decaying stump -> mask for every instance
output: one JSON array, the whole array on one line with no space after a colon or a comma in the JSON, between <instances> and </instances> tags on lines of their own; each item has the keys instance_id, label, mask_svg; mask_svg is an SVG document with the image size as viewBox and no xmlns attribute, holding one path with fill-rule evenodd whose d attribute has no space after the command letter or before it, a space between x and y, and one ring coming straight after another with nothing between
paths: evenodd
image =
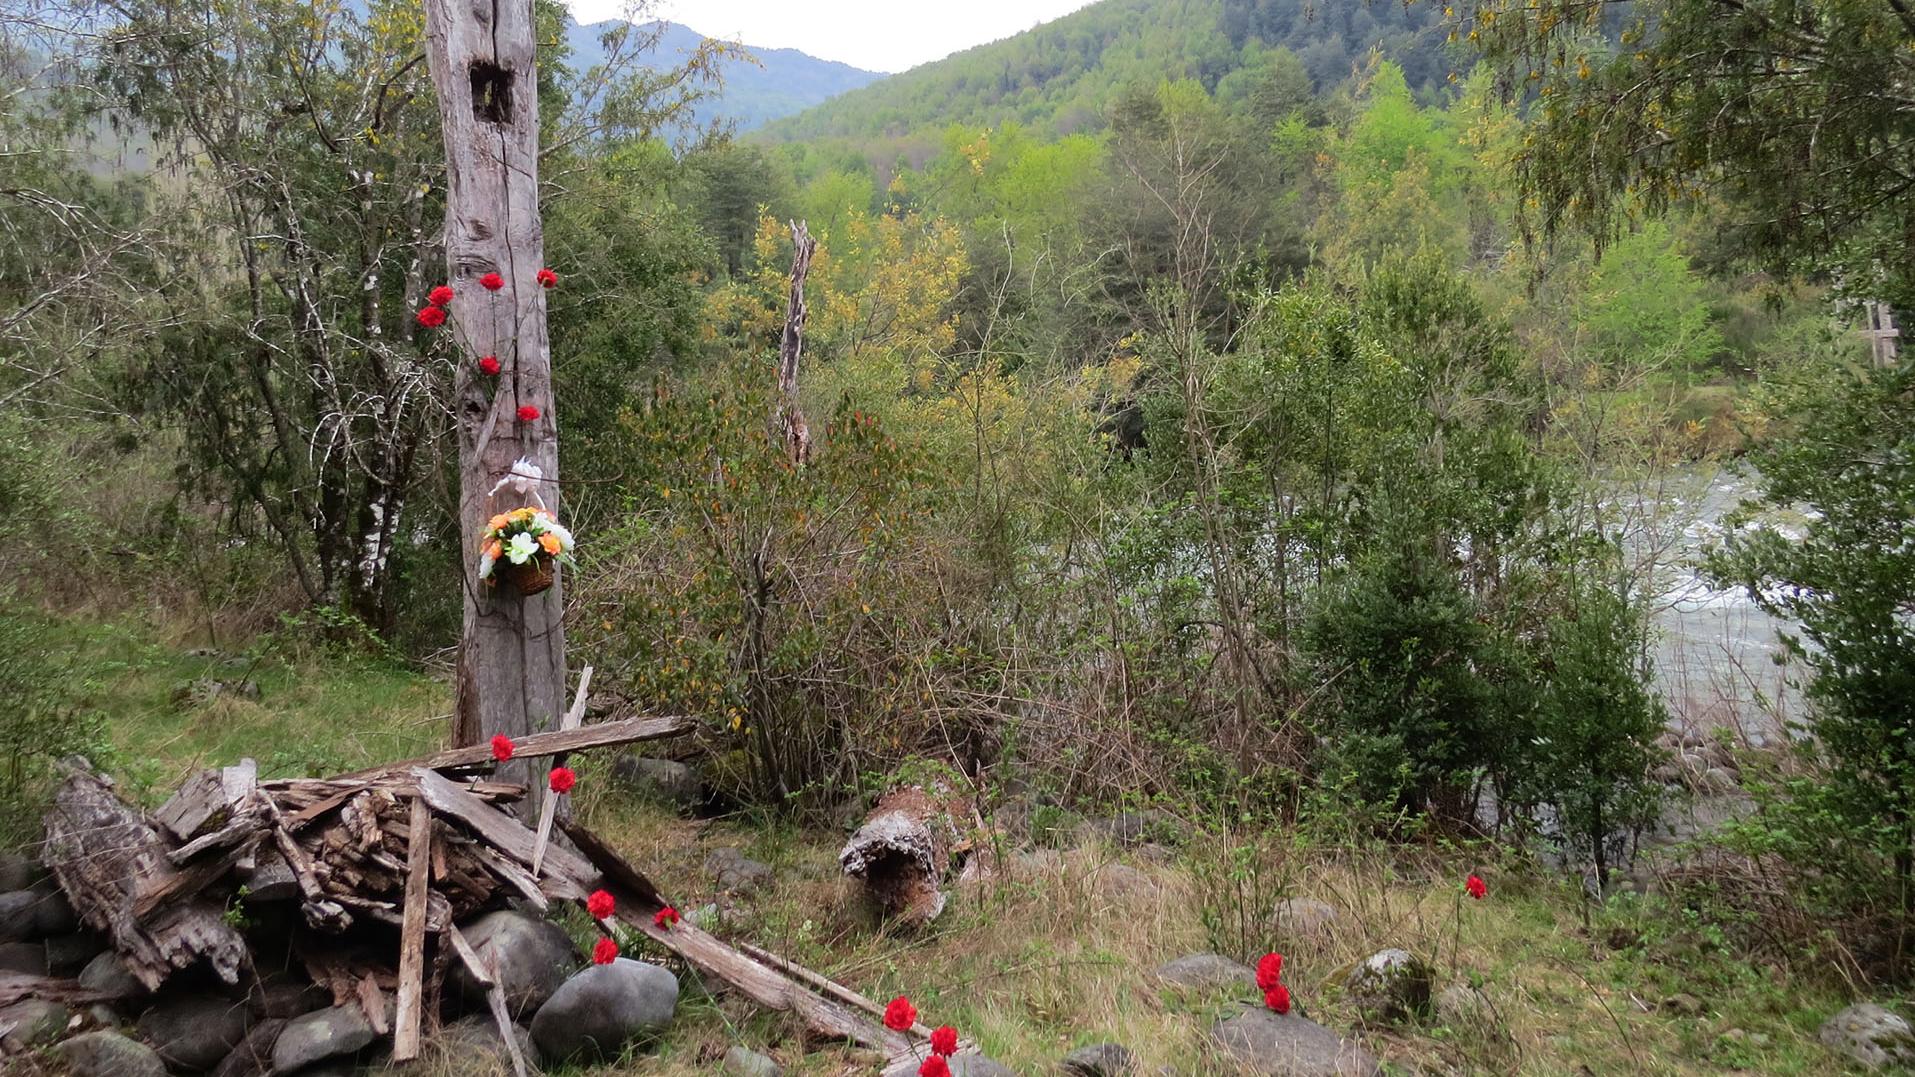
<instances>
[{"instance_id":1,"label":"decaying stump","mask_svg":"<svg viewBox=\"0 0 1915 1077\"><path fill-rule=\"evenodd\" d=\"M944 882L956 866L953 855L961 850L962 834L958 821L969 815L965 800L938 786L903 786L885 794L844 847L838 858L845 873L864 882L868 894L887 914L909 923L926 923L939 915L945 906Z\"/></svg>"}]
</instances>

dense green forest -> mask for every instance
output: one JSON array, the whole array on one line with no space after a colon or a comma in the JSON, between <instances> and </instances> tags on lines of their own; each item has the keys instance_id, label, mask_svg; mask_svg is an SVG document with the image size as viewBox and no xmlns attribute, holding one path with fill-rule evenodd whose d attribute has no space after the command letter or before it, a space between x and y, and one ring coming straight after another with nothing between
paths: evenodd
<instances>
[{"instance_id":1,"label":"dense green forest","mask_svg":"<svg viewBox=\"0 0 1915 1077\"><path fill-rule=\"evenodd\" d=\"M1161 1064L1197 1057L1191 1012L1128 986L1127 966L1199 946L1244 962L1282 943L1301 999L1395 1067L1466 1072L1841 1072L1822 1021L1856 997L1905 998L1915 906L1915 371L1858 335L1863 304L1913 302L1915 26L1897 4L1799 0L1404 4L1327 0L1115 0L846 93L745 136L687 131L727 93L726 50L708 42L649 68L620 40L581 49L559 4L538 0L543 237L565 520L579 544L563 590L571 658L622 711L693 716L698 803L658 808L587 768L581 813L690 877L709 826L764 852L794 885L713 915L875 992L922 990L935 954L945 1002L1024 1073L1104 1030ZM255 755L272 774L332 774L441 740L463 597L453 385L474 362L439 333L447 164L416 2L49 0L1 17L0 269L0 508L17 538L0 591L0 835L29 840L66 754L86 752L151 800L190 768ZM901 782L959 791L977 816L965 845L1023 857L936 932L914 936L847 912L834 858L844 823ZM1379 1022L1336 985L1372 951L1401 942L1484 1007ZM771 435L795 220L815 236L799 392L816 444L801 467ZM1668 667L1670 615L1732 606L1768 617L1706 678ZM703 1073L742 1035L783 1037L713 998L655 1071ZM1333 902L1342 928L1298 929L1292 899ZM1702 487L1744 503L1704 517Z\"/></svg>"}]
</instances>

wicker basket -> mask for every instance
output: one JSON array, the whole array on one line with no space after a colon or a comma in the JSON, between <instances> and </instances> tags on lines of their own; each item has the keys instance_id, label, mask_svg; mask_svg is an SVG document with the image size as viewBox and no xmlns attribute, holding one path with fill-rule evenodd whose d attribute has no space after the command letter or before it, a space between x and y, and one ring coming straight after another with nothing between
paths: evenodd
<instances>
[{"instance_id":1,"label":"wicker basket","mask_svg":"<svg viewBox=\"0 0 1915 1077\"><path fill-rule=\"evenodd\" d=\"M529 559L522 564L515 565L508 562L501 562L498 567L523 597L530 597L539 594L551 587L555 581L555 567L552 557L540 555Z\"/></svg>"}]
</instances>

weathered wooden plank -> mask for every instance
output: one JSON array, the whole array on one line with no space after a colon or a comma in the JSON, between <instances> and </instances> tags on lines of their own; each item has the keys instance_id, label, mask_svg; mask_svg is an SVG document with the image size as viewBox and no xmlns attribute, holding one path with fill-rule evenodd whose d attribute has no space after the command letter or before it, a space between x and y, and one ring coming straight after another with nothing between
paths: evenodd
<instances>
[{"instance_id":1,"label":"weathered wooden plank","mask_svg":"<svg viewBox=\"0 0 1915 1077\"><path fill-rule=\"evenodd\" d=\"M573 730L538 733L515 740L513 760L526 760L597 748L616 746L672 737L690 733L697 727L697 720L683 715L626 719L583 726ZM377 767L332 780L358 783L390 777L422 767L440 771L458 771L494 765L489 744L445 750L426 757ZM481 782L478 790L498 799L511 799L510 793L525 794L525 786L501 782ZM332 798L325 808L315 805L292 818L311 817L339 805L364 786L356 784ZM541 771L536 784L542 789L545 785ZM283 783L264 783L270 787Z\"/></svg>"},{"instance_id":2,"label":"weathered wooden plank","mask_svg":"<svg viewBox=\"0 0 1915 1077\"><path fill-rule=\"evenodd\" d=\"M432 841L432 819L430 807L422 797L414 797L411 803L408 840L407 878L401 935L393 1058L401 1063L417 1057L420 1047L427 911Z\"/></svg>"},{"instance_id":3,"label":"weathered wooden plank","mask_svg":"<svg viewBox=\"0 0 1915 1077\"><path fill-rule=\"evenodd\" d=\"M484 962L456 926L449 926L446 935L454 951L477 982L486 988L488 1006L512 1063L516 1077L527 1077L527 1067L514 1033L514 1026L501 989L496 967Z\"/></svg>"},{"instance_id":4,"label":"weathered wooden plank","mask_svg":"<svg viewBox=\"0 0 1915 1077\"><path fill-rule=\"evenodd\" d=\"M547 796L543 801L530 870L535 879L540 875L546 847L562 800L561 796ZM572 706L561 720L559 732L573 731L580 727L585 713L586 699L593 670L588 664L582 671ZM553 767L564 765L565 755L554 755Z\"/></svg>"}]
</instances>

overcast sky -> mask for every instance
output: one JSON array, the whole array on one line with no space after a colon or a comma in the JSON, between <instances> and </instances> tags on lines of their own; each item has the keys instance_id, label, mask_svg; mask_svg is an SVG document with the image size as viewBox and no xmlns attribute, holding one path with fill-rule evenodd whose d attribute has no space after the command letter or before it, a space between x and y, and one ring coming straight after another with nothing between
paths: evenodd
<instances>
[{"instance_id":1,"label":"overcast sky","mask_svg":"<svg viewBox=\"0 0 1915 1077\"><path fill-rule=\"evenodd\" d=\"M676 0L657 0L649 16L681 24L707 36L741 41L751 46L796 48L815 56L885 73L901 71L975 45L1012 35L1087 5L1089 0ZM582 24L625 15L630 0L564 0Z\"/></svg>"}]
</instances>

